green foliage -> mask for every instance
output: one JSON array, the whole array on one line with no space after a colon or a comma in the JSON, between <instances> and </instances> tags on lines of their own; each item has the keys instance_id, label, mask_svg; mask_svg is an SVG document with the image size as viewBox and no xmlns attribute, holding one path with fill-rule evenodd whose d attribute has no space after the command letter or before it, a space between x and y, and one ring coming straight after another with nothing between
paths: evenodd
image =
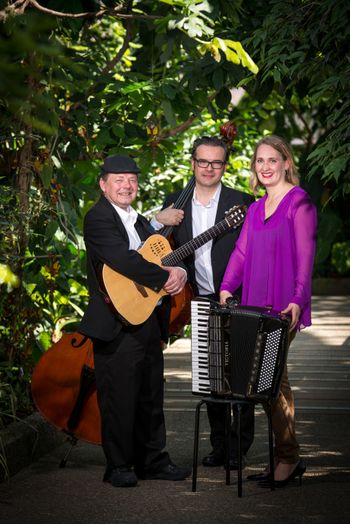
<instances>
[{"instance_id":1,"label":"green foliage","mask_svg":"<svg viewBox=\"0 0 350 524\"><path fill-rule=\"evenodd\" d=\"M349 33L347 21L348 3L343 0L254 1L230 0L149 0L120 3L90 0L71 2L51 0L45 4L48 8L69 13L95 12L99 15L79 18L52 16L32 7L21 14L0 10L0 194L1 214L0 263L8 266L20 281L20 286L0 296L1 359L10 374L15 368L27 381L35 362L64 328L74 330L86 305L85 252L82 237L82 222L86 211L99 196L97 176L102 159L109 154L123 153L135 156L141 168L139 210L151 216L169 192L183 188L190 177L190 151L193 140L199 136L217 134L220 126L228 119L235 121L238 131L225 180L228 185L248 191L249 163L255 141L268 131L280 134L292 143L302 176L302 183L311 193L319 209L319 234L316 274L321 275L334 271L331 261L332 249L336 268L344 267L345 257L333 246L349 242L348 204L340 198L349 194L349 65L346 45ZM3 382L26 402L6 375ZM16 10L16 2L8 2Z\"/></svg>"},{"instance_id":2,"label":"green foliage","mask_svg":"<svg viewBox=\"0 0 350 524\"><path fill-rule=\"evenodd\" d=\"M350 73L348 49L350 30L348 20L350 13L350 4L344 0L304 0L292 1L272 0L266 4L257 0L247 5L242 26L242 35L247 35L242 41L260 67L259 75L244 80L251 97L260 102L260 113L259 118L261 127L261 110L268 98L276 101L269 110L269 125L267 126L267 115L263 116L265 129L285 137L292 143L299 162L302 184L311 194L319 209L318 251L316 261L315 273L320 276L332 271L331 254L333 243L349 238L349 225L348 212L350 193L350 144L350 102L349 93Z\"/></svg>"},{"instance_id":3,"label":"green foliage","mask_svg":"<svg viewBox=\"0 0 350 524\"><path fill-rule=\"evenodd\" d=\"M316 268L316 273L323 275L322 274L329 258L331 256L332 248L342 229L342 222L338 215L333 210L328 209L319 214L318 233L318 240L316 258L315 264Z\"/></svg>"},{"instance_id":4,"label":"green foliage","mask_svg":"<svg viewBox=\"0 0 350 524\"><path fill-rule=\"evenodd\" d=\"M261 26L257 27L249 41L256 50L253 56L264 63L257 79L258 87L273 89L284 97L285 101L283 110L290 116L288 124L292 126L291 119L298 119L299 134L305 139L309 176L319 177L324 184L332 186L331 199L350 194L349 117L350 100L349 95L350 68L348 58L348 47L350 32L348 20L350 13L350 4L345 0L298 1L288 2L275 0L269 3L269 13L264 17Z\"/></svg>"},{"instance_id":5,"label":"green foliage","mask_svg":"<svg viewBox=\"0 0 350 524\"><path fill-rule=\"evenodd\" d=\"M0 50L2 57L0 68L0 190L2 232L0 262L17 274L20 281L19 287L1 295L0 308L1 358L4 368L2 380L17 398L16 409L26 405L29 395L27 389L16 390L22 376L26 385L36 360L60 335L62 329L75 330L86 304L85 253L81 232L84 214L98 196L97 174L101 160L108 154L125 153L137 156L141 169L140 211L147 212L159 206L167 193L183 187L190 176L189 150L192 140L204 131L217 134L219 126L228 114L231 98L229 89L243 78L245 67L255 67L249 56L233 36L241 2L175 1L154 2L150 0L124 3L79 1L72 3L53 0L47 3L47 8L70 13L100 11L105 6L113 8L102 16L77 18L51 16L33 7L17 15L15 2L12 16L0 11ZM220 56L213 57L213 46L220 43ZM118 17L120 11L133 15L133 20ZM235 180L240 179L236 165Z\"/></svg>"},{"instance_id":6,"label":"green foliage","mask_svg":"<svg viewBox=\"0 0 350 524\"><path fill-rule=\"evenodd\" d=\"M335 243L332 247L332 263L338 274L343 275L350 275L350 240L345 242L339 242Z\"/></svg>"}]
</instances>

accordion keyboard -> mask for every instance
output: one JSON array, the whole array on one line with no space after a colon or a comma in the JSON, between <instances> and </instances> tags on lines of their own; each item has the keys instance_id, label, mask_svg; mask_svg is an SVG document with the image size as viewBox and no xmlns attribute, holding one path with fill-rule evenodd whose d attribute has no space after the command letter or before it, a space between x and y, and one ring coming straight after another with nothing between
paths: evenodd
<instances>
[{"instance_id":1,"label":"accordion keyboard","mask_svg":"<svg viewBox=\"0 0 350 524\"><path fill-rule=\"evenodd\" d=\"M191 302L191 321L192 329L191 340L192 362L192 393L210 394L210 387L208 365L208 323L210 306L210 302L206 300L202 300L198 299Z\"/></svg>"}]
</instances>

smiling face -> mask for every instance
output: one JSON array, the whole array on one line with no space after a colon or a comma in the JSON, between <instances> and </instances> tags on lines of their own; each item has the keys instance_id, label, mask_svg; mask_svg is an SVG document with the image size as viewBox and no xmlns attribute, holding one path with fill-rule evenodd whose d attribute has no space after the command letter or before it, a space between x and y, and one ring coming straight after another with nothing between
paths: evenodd
<instances>
[{"instance_id":1,"label":"smiling face","mask_svg":"<svg viewBox=\"0 0 350 524\"><path fill-rule=\"evenodd\" d=\"M110 173L104 177L106 178L101 178L99 182L102 191L107 199L122 209L127 210L129 206L135 199L137 195L138 185L138 178L136 174L132 173Z\"/></svg>"},{"instance_id":2,"label":"smiling face","mask_svg":"<svg viewBox=\"0 0 350 524\"><path fill-rule=\"evenodd\" d=\"M270 145L262 144L257 148L255 163L254 167L259 181L264 187L274 187L285 183L286 179L286 171L289 167L289 161L284 159L280 153Z\"/></svg>"},{"instance_id":3,"label":"smiling face","mask_svg":"<svg viewBox=\"0 0 350 524\"><path fill-rule=\"evenodd\" d=\"M199 145L195 152L195 156L192 160L192 167L196 180L197 185L208 188L212 188L218 185L225 171L226 166L225 157L225 150L219 146ZM214 162L214 165L209 163L207 167L200 167L201 161Z\"/></svg>"}]
</instances>

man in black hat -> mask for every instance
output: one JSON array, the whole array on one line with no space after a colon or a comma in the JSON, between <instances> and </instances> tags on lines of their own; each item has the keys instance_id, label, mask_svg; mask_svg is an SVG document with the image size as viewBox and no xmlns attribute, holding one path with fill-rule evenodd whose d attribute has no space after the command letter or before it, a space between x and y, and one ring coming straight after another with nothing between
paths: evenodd
<instances>
[{"instance_id":1,"label":"man in black hat","mask_svg":"<svg viewBox=\"0 0 350 524\"><path fill-rule=\"evenodd\" d=\"M163 288L171 295L181 291L187 279L186 271L179 267L164 267L148 261L136 251L142 241L154 233L147 220L130 207L137 195L139 170L134 160L126 156L113 156L106 159L100 173L99 184L103 194L98 202L87 213L84 222L84 236L87 252L87 274L90 297L88 306L80 326L80 331L92 339L93 343L97 396L101 414L102 445L107 462L104 480L117 487L136 486L138 479L182 480L190 475L190 470L174 465L164 448L166 437L163 409L163 356L158 322L156 311L141 325L129 325L120 318L103 289L101 273L104 264L138 284L158 292Z\"/></svg>"}]
</instances>

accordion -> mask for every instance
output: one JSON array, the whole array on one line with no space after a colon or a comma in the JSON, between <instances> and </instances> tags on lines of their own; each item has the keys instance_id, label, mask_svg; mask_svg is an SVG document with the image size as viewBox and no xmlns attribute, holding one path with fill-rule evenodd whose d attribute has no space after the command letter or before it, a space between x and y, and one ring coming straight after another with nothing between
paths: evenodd
<instances>
[{"instance_id":1,"label":"accordion","mask_svg":"<svg viewBox=\"0 0 350 524\"><path fill-rule=\"evenodd\" d=\"M198 394L229 398L248 399L265 402L277 398L282 374L287 358L290 319L281 316L278 312L266 309L247 306L222 306L215 302L200 298L191 301L191 315L192 333L191 337L192 355L192 392Z\"/></svg>"}]
</instances>

